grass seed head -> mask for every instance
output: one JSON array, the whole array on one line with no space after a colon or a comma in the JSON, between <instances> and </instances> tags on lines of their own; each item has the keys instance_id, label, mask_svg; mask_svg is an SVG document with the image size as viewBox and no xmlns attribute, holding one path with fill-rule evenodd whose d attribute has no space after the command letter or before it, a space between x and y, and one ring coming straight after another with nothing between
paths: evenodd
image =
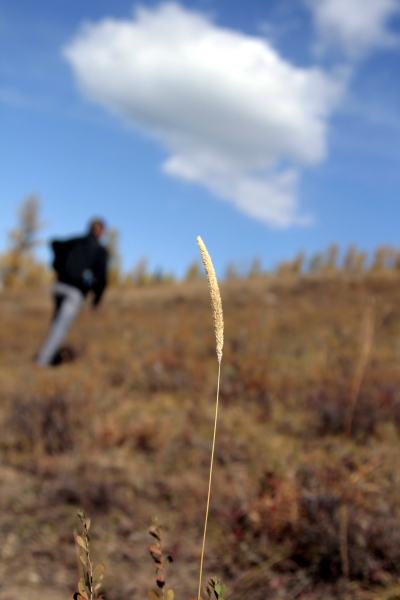
<instances>
[{"instance_id":1,"label":"grass seed head","mask_svg":"<svg viewBox=\"0 0 400 600\"><path fill-rule=\"evenodd\" d=\"M216 341L216 351L219 363L221 362L222 356L222 351L224 339L224 327L222 305L219 287L212 261L207 249L201 237L197 236L197 241L202 257L207 276L210 291L213 314L214 326Z\"/></svg>"}]
</instances>

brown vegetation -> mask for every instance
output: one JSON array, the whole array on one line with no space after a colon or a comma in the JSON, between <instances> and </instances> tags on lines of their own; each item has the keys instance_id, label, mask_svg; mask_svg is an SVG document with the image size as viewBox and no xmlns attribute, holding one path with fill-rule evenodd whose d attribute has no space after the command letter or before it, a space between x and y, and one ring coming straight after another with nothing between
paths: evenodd
<instances>
[{"instance_id":1,"label":"brown vegetation","mask_svg":"<svg viewBox=\"0 0 400 600\"><path fill-rule=\"evenodd\" d=\"M400 280L394 271L366 275L329 273L313 276L288 275L280 279L258 275L247 280L233 279L221 286L225 323L224 357L221 367L221 398L205 563L205 579L215 574L228 586L227 599L265 599L394 598L400 594L400 368ZM68 341L78 354L73 361L45 371L36 369L32 360L45 335L51 311L49 289L5 289L0 295L0 486L0 600L26 599L58 600L75 591L78 574L74 536L80 507L92 518L91 554L95 563L105 563L104 593L107 600L145 598L154 578L154 567L148 554L148 528L155 515L164 526L163 545L175 561L168 571L168 584L182 600L196 593L214 414L215 386L215 342L206 281L110 291L99 314L83 311ZM366 312L373 295L373 339L360 376L360 361L365 343ZM351 432L347 433L351 405Z\"/></svg>"}]
</instances>

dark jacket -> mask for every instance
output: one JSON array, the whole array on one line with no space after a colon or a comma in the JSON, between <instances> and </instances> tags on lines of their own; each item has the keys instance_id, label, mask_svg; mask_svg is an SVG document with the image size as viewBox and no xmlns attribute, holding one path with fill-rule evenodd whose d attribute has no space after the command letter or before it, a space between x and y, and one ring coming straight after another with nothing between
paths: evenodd
<instances>
[{"instance_id":1,"label":"dark jacket","mask_svg":"<svg viewBox=\"0 0 400 600\"><path fill-rule=\"evenodd\" d=\"M100 301L102 295L107 283L107 263L108 257L107 250L99 242L94 234L90 233L82 237L73 238L65 241L53 240L51 245L55 255L53 267L57 273L59 281L73 286L79 289L85 296L90 291L94 293L93 305L97 305Z\"/></svg>"}]
</instances>

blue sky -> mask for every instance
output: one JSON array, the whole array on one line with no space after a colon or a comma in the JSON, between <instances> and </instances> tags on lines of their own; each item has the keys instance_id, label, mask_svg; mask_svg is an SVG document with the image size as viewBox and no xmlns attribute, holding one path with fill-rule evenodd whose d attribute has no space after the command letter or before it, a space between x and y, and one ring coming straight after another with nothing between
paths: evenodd
<instances>
[{"instance_id":1,"label":"blue sky","mask_svg":"<svg viewBox=\"0 0 400 600\"><path fill-rule=\"evenodd\" d=\"M258 256L266 269L302 250L309 256L335 242L344 250L352 243L371 252L380 244L400 245L400 0L187 0L180 2L81 0L4 0L1 7L0 162L0 252L7 247L9 230L15 226L18 206L32 192L41 197L44 240L82 232L91 216L102 215L120 234L124 269L129 270L144 256L152 266L181 276L197 256L196 235L204 237L220 276L232 260L244 266ZM38 254L47 261L50 257L44 244Z\"/></svg>"}]
</instances>

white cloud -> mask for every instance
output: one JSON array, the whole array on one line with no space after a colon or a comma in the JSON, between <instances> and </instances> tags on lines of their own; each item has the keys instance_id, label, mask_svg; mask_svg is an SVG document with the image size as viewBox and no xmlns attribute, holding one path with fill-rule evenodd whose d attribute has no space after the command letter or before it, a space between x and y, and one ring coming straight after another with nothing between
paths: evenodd
<instances>
[{"instance_id":1,"label":"white cloud","mask_svg":"<svg viewBox=\"0 0 400 600\"><path fill-rule=\"evenodd\" d=\"M318 163L326 156L327 121L341 91L342 83L317 68L298 68L283 59L267 41L217 26L202 14L187 10L178 4L168 3L152 9L139 8L131 20L106 19L96 24L87 24L63 52L72 67L86 97L107 107L149 134L158 138L171 154L163 166L164 173L202 185L219 198L232 202L238 209L273 226L284 227L297 223L305 223L307 219L298 214L297 186L300 168Z\"/></svg>"},{"instance_id":2,"label":"white cloud","mask_svg":"<svg viewBox=\"0 0 400 600\"><path fill-rule=\"evenodd\" d=\"M388 21L395 13L400 12L400 5L399 0L307 0L314 14L315 23L320 36L320 48L325 49L330 46L340 46L350 58L357 58L365 54L375 47L389 46L397 43L397 39L388 29Z\"/></svg>"}]
</instances>

